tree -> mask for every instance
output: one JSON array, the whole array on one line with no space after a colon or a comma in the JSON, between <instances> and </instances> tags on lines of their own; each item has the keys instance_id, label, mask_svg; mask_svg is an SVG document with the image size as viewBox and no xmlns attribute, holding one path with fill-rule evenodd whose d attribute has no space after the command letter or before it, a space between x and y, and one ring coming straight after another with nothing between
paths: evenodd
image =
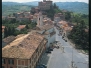
<instances>
[{"instance_id":1,"label":"tree","mask_svg":"<svg viewBox=\"0 0 91 68\"><path fill-rule=\"evenodd\" d=\"M70 20L71 17L71 13L67 11L65 14L65 18L66 20Z\"/></svg>"},{"instance_id":2,"label":"tree","mask_svg":"<svg viewBox=\"0 0 91 68\"><path fill-rule=\"evenodd\" d=\"M26 25L26 28L29 29L29 27L30 26Z\"/></svg>"},{"instance_id":3,"label":"tree","mask_svg":"<svg viewBox=\"0 0 91 68\"><path fill-rule=\"evenodd\" d=\"M54 8L54 9L58 7L56 6L55 2L53 6Z\"/></svg>"},{"instance_id":4,"label":"tree","mask_svg":"<svg viewBox=\"0 0 91 68\"><path fill-rule=\"evenodd\" d=\"M77 48L81 48L85 50L87 50L89 48L88 39L89 37L87 32L85 32L86 25L83 19L82 21L81 19L80 24L77 25L73 27L73 28L68 37L68 38L72 39L75 43Z\"/></svg>"},{"instance_id":5,"label":"tree","mask_svg":"<svg viewBox=\"0 0 91 68\"><path fill-rule=\"evenodd\" d=\"M8 31L7 27L5 27L4 34L4 38L8 36Z\"/></svg>"}]
</instances>

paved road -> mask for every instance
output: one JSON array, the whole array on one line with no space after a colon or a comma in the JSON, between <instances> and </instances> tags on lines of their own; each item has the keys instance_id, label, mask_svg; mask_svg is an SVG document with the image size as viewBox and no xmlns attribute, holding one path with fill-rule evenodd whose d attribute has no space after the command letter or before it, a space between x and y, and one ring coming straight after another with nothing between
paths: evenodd
<instances>
[{"instance_id":1,"label":"paved road","mask_svg":"<svg viewBox=\"0 0 91 68\"><path fill-rule=\"evenodd\" d=\"M43 57L40 63L42 64L46 64L47 66L47 68L73 68L71 67L72 55L72 50L73 52L73 57L74 65L78 68L88 68L88 55L87 55L80 53L75 49L67 42L65 42L62 38L62 36L58 36L59 32L55 27L56 33L56 41L59 41L59 44L56 44L60 46L60 48L58 49L54 48L51 54L46 54L46 52L44 56L43 54ZM64 53L62 48L62 47L64 47Z\"/></svg>"},{"instance_id":2,"label":"paved road","mask_svg":"<svg viewBox=\"0 0 91 68\"><path fill-rule=\"evenodd\" d=\"M78 68L88 68L88 55L82 54L83 53L78 53L78 51L72 47L69 43L64 41L62 38L62 36L58 36L59 32L55 27L56 33L56 41L58 41L62 44L58 44L61 48L61 46L64 47L64 52L63 54L62 48L58 49L54 49L51 55L50 54L50 58L48 62L48 67L46 68L73 68L71 67L72 55L72 50L73 52L73 56L74 66Z\"/></svg>"}]
</instances>

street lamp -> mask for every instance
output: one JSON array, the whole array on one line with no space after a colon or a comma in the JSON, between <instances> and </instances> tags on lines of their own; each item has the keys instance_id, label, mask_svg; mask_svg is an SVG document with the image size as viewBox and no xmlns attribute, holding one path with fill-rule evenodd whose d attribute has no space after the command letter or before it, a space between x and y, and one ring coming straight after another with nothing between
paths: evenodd
<instances>
[{"instance_id":1,"label":"street lamp","mask_svg":"<svg viewBox=\"0 0 91 68\"><path fill-rule=\"evenodd\" d=\"M74 64L73 59L73 48L72 51L72 61L71 62L72 66L71 64L72 68L73 68L73 62Z\"/></svg>"},{"instance_id":2,"label":"street lamp","mask_svg":"<svg viewBox=\"0 0 91 68\"><path fill-rule=\"evenodd\" d=\"M73 55L73 48L72 50L72 56L71 67L73 68L75 68L73 67L78 68L74 66ZM63 51L64 53L64 47L62 45Z\"/></svg>"}]
</instances>

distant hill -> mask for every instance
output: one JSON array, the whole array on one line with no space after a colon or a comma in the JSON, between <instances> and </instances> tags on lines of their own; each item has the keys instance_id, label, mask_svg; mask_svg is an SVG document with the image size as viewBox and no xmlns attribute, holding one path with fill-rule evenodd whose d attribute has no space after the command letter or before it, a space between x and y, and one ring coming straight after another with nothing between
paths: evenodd
<instances>
[{"instance_id":1,"label":"distant hill","mask_svg":"<svg viewBox=\"0 0 91 68\"><path fill-rule=\"evenodd\" d=\"M74 12L79 13L86 14L90 14L88 12L88 8L89 8L87 3L81 2L53 2L56 3L57 6L59 6L59 8L63 10L63 9ZM17 10L22 7L23 6L23 8L21 9L25 10L23 9L25 4L27 6L25 7L30 6L38 6L38 2L40 1L35 1L31 2L22 3L12 2L2 2L2 10L3 12L6 12L4 11L3 10L6 10L9 8L11 9L10 7L12 6L13 8L13 5L15 7L16 5L18 9ZM20 4L21 7L18 7ZM29 10L28 8L32 8L30 7L27 8ZM12 9L12 10L14 9L12 8ZM24 9L26 10L26 8ZM10 10L8 10L8 11L9 11Z\"/></svg>"},{"instance_id":2,"label":"distant hill","mask_svg":"<svg viewBox=\"0 0 91 68\"><path fill-rule=\"evenodd\" d=\"M2 2L2 5L9 5L7 6L16 5L27 5L38 6L38 2L40 1L35 1L31 2L22 3L12 2Z\"/></svg>"},{"instance_id":3,"label":"distant hill","mask_svg":"<svg viewBox=\"0 0 91 68\"><path fill-rule=\"evenodd\" d=\"M22 3L12 2L2 2L2 5L10 6L13 5L24 5Z\"/></svg>"},{"instance_id":4,"label":"distant hill","mask_svg":"<svg viewBox=\"0 0 91 68\"><path fill-rule=\"evenodd\" d=\"M4 16L8 16L6 15L12 14L18 12L26 11L30 11L32 6L28 5L7 5L9 6L5 5L2 5L2 15Z\"/></svg>"},{"instance_id":5,"label":"distant hill","mask_svg":"<svg viewBox=\"0 0 91 68\"><path fill-rule=\"evenodd\" d=\"M81 2L55 2L57 6L59 6L60 9L64 9L70 11L76 12L77 13L88 14L89 5L87 3Z\"/></svg>"},{"instance_id":6,"label":"distant hill","mask_svg":"<svg viewBox=\"0 0 91 68\"><path fill-rule=\"evenodd\" d=\"M22 3L26 5L38 6L38 2L40 1L32 1L34 2L30 2Z\"/></svg>"}]
</instances>

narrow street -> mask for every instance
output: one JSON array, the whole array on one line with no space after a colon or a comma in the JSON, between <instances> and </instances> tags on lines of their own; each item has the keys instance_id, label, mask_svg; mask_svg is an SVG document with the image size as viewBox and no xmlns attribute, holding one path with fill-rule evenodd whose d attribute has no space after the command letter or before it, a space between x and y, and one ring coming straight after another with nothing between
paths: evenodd
<instances>
[{"instance_id":1,"label":"narrow street","mask_svg":"<svg viewBox=\"0 0 91 68\"><path fill-rule=\"evenodd\" d=\"M42 58L43 60L42 59L42 64L45 64L45 60L47 60L46 64L47 66L47 68L72 68L72 63L71 63L73 59L73 68L88 68L88 64L89 66L88 61L88 55L87 55L80 53L74 48L68 43L70 42L65 42L62 38L62 36L58 36L59 32L54 26L56 33L56 41L59 41L59 44L56 44L60 46L60 48L58 49L54 48L52 52L50 53L52 54L45 54L47 55ZM64 52L62 48L62 46L64 48ZM46 57L47 56L49 57Z\"/></svg>"}]
</instances>

